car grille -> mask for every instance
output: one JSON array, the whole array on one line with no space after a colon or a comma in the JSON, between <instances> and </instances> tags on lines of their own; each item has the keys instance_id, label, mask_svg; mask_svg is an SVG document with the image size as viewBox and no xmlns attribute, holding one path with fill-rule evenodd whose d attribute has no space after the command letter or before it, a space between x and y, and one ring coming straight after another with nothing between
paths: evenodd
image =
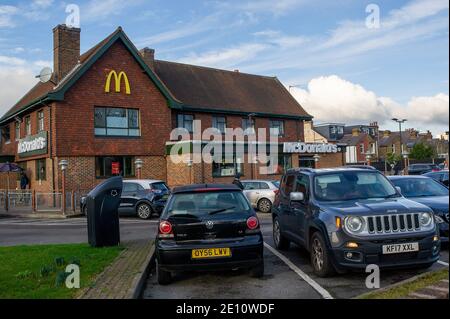
<instances>
[{"instance_id":1,"label":"car grille","mask_svg":"<svg viewBox=\"0 0 450 319\"><path fill-rule=\"evenodd\" d=\"M368 232L371 234L382 234L402 232L416 232L421 230L420 223L420 214L416 213L417 214L397 214L393 215L373 216L367 217Z\"/></svg>"}]
</instances>

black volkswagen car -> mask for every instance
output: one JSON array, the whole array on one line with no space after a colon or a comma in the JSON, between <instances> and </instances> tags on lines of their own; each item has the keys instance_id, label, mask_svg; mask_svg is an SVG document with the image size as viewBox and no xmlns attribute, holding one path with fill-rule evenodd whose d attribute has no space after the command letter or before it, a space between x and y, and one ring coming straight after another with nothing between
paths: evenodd
<instances>
[{"instance_id":1,"label":"black volkswagen car","mask_svg":"<svg viewBox=\"0 0 450 319\"><path fill-rule=\"evenodd\" d=\"M242 268L250 269L253 277L261 277L264 273L263 250L263 241L258 218L241 189L233 185L207 185L203 184L175 188L161 216L159 227L159 232L156 239L156 271L159 284L169 284L172 279L172 272L185 271L220 270Z\"/></svg>"},{"instance_id":2,"label":"black volkswagen car","mask_svg":"<svg viewBox=\"0 0 450 319\"><path fill-rule=\"evenodd\" d=\"M413 267L429 267L440 258L440 239L432 211L429 207L403 197L382 173L377 170L349 168L337 168L335 169L290 169L283 177L280 189L272 209L274 242L278 250L288 249L291 242L306 248L310 253L312 266L317 276L326 277L336 272L344 272L348 270L364 270L370 264L375 264L382 268Z\"/></svg>"},{"instance_id":3,"label":"black volkswagen car","mask_svg":"<svg viewBox=\"0 0 450 319\"><path fill-rule=\"evenodd\" d=\"M389 177L395 186L400 188L403 196L407 198L430 207L434 211L436 220L440 230L441 241L444 243L448 243L449 239L449 189L433 179L423 176L393 176Z\"/></svg>"}]
</instances>

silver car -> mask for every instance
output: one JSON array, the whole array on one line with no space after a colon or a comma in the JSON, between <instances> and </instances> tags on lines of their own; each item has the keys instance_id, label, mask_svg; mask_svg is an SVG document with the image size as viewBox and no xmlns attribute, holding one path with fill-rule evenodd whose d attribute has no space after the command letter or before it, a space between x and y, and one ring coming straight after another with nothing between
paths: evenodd
<instances>
[{"instance_id":1,"label":"silver car","mask_svg":"<svg viewBox=\"0 0 450 319\"><path fill-rule=\"evenodd\" d=\"M252 206L258 210L263 213L270 213L275 197L279 190L279 181L259 180L243 180L242 183L244 187L244 193L250 202Z\"/></svg>"}]
</instances>

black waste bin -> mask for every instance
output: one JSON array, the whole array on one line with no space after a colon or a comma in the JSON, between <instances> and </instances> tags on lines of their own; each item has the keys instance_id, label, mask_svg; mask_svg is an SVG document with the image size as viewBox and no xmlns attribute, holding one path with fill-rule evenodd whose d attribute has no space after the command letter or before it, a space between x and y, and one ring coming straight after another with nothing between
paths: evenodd
<instances>
[{"instance_id":1,"label":"black waste bin","mask_svg":"<svg viewBox=\"0 0 450 319\"><path fill-rule=\"evenodd\" d=\"M87 210L88 232L88 239L90 246L95 247L116 246L120 244L120 234L118 209L120 204L123 184L123 180L122 177L113 177L95 187L87 196Z\"/></svg>"}]
</instances>

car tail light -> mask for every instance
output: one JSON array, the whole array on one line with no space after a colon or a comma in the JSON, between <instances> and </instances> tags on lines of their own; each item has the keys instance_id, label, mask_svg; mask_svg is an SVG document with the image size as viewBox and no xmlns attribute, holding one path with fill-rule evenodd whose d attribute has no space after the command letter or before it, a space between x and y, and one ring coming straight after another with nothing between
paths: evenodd
<instances>
[{"instance_id":1,"label":"car tail light","mask_svg":"<svg viewBox=\"0 0 450 319\"><path fill-rule=\"evenodd\" d=\"M251 217L247 219L247 226L249 230L254 230L259 228L259 222L258 218L254 217Z\"/></svg>"},{"instance_id":2,"label":"car tail light","mask_svg":"<svg viewBox=\"0 0 450 319\"><path fill-rule=\"evenodd\" d=\"M168 221L161 221L159 225L159 238L173 238L174 236L173 232L173 228L172 224Z\"/></svg>"}]
</instances>

